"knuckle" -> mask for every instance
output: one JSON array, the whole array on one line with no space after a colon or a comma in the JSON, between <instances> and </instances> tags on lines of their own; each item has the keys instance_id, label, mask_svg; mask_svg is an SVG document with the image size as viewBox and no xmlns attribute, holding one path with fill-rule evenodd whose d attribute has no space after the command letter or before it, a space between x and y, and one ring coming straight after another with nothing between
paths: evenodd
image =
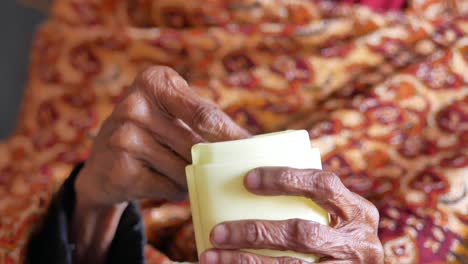
<instances>
[{"instance_id":1,"label":"knuckle","mask_svg":"<svg viewBox=\"0 0 468 264\"><path fill-rule=\"evenodd\" d=\"M250 254L240 253L239 256L238 263L241 264L261 264L262 262L257 256Z\"/></svg>"},{"instance_id":2,"label":"knuckle","mask_svg":"<svg viewBox=\"0 0 468 264\"><path fill-rule=\"evenodd\" d=\"M136 103L136 99L134 93L133 93L119 103L116 107L114 111L113 115L118 117L119 118L129 118L130 116L129 114L135 105Z\"/></svg>"},{"instance_id":3,"label":"knuckle","mask_svg":"<svg viewBox=\"0 0 468 264\"><path fill-rule=\"evenodd\" d=\"M176 89L178 89L182 86L187 86L187 84L183 78L174 70L169 67L165 66L153 66L148 68L141 73L138 78L139 88L151 93L159 97L168 95Z\"/></svg>"},{"instance_id":4,"label":"knuckle","mask_svg":"<svg viewBox=\"0 0 468 264\"><path fill-rule=\"evenodd\" d=\"M366 260L367 261L372 261L372 263L380 264L384 262L384 251L383 247L381 243L377 238L376 240L378 241L367 243L366 249L367 248Z\"/></svg>"},{"instance_id":5,"label":"knuckle","mask_svg":"<svg viewBox=\"0 0 468 264\"><path fill-rule=\"evenodd\" d=\"M356 207L355 214L359 216L354 220L363 222L357 224L362 224L367 227L369 227L368 230L372 233L377 233L378 228L380 219L380 214L378 210L375 205L366 199L361 196L354 194L354 196L358 202L356 204L354 207L355 209Z\"/></svg>"},{"instance_id":6,"label":"knuckle","mask_svg":"<svg viewBox=\"0 0 468 264\"><path fill-rule=\"evenodd\" d=\"M141 88L146 88L154 86L157 86L160 82L162 78L175 74L177 73L170 68L166 66L151 66L140 73L138 77L139 83L142 85Z\"/></svg>"},{"instance_id":7,"label":"knuckle","mask_svg":"<svg viewBox=\"0 0 468 264\"><path fill-rule=\"evenodd\" d=\"M345 187L343 185L339 177L334 174L335 173L325 171L321 171L319 174L318 181L318 185L317 187L322 189L331 194L333 194L336 196L341 196L343 193Z\"/></svg>"},{"instance_id":8,"label":"knuckle","mask_svg":"<svg viewBox=\"0 0 468 264\"><path fill-rule=\"evenodd\" d=\"M246 241L251 245L259 245L264 239L265 234L263 225L257 222L250 222L248 223L247 223L245 228L246 236Z\"/></svg>"},{"instance_id":9,"label":"knuckle","mask_svg":"<svg viewBox=\"0 0 468 264\"><path fill-rule=\"evenodd\" d=\"M129 156L127 152L121 151L117 151L115 154L115 161L112 168L113 172L109 174L106 184L107 187L111 189L117 190L121 193L125 193L125 189L129 189L127 183L132 181L133 177L138 173L137 169L133 166ZM125 171L125 174L120 172Z\"/></svg>"},{"instance_id":10,"label":"knuckle","mask_svg":"<svg viewBox=\"0 0 468 264\"><path fill-rule=\"evenodd\" d=\"M125 119L143 122L145 121L146 117L151 116L150 112L150 108L147 102L141 94L137 93L132 93L123 101L121 103L118 107L117 114L120 119Z\"/></svg>"},{"instance_id":11,"label":"knuckle","mask_svg":"<svg viewBox=\"0 0 468 264\"><path fill-rule=\"evenodd\" d=\"M303 250L307 250L311 248L313 244L321 247L324 242L322 231L319 225L315 224L310 221L295 219L292 223L293 229L292 233L295 240L295 244Z\"/></svg>"},{"instance_id":12,"label":"knuckle","mask_svg":"<svg viewBox=\"0 0 468 264\"><path fill-rule=\"evenodd\" d=\"M120 148L124 148L125 150L125 136L127 128L127 122L124 122L126 123L122 123L116 130L114 130L109 139L109 144L111 147Z\"/></svg>"},{"instance_id":13,"label":"knuckle","mask_svg":"<svg viewBox=\"0 0 468 264\"><path fill-rule=\"evenodd\" d=\"M366 208L367 216L369 220L370 223L375 230L376 232L379 224L380 216L378 209L375 206L375 205L368 201L364 199L366 204Z\"/></svg>"},{"instance_id":14,"label":"knuckle","mask_svg":"<svg viewBox=\"0 0 468 264\"><path fill-rule=\"evenodd\" d=\"M322 247L327 243L329 238L325 235L328 235L322 229L319 224L317 224L311 221L299 219L293 219L288 221L289 225L288 230L289 236L288 247L294 248L303 252L308 252L312 250L316 247Z\"/></svg>"},{"instance_id":15,"label":"knuckle","mask_svg":"<svg viewBox=\"0 0 468 264\"><path fill-rule=\"evenodd\" d=\"M281 170L278 177L277 176L278 183L282 186L300 187L301 185L300 179L299 178L295 176L295 174L291 168L283 168L285 169L281 169Z\"/></svg>"},{"instance_id":16,"label":"knuckle","mask_svg":"<svg viewBox=\"0 0 468 264\"><path fill-rule=\"evenodd\" d=\"M341 181L338 176L337 177L334 173L328 172L322 172L321 177L324 181L324 184L329 187L332 188L339 186L341 183Z\"/></svg>"},{"instance_id":17,"label":"knuckle","mask_svg":"<svg viewBox=\"0 0 468 264\"><path fill-rule=\"evenodd\" d=\"M224 122L222 122L221 118L217 112L217 107L213 105L209 104L202 104L195 108L192 119L197 128L203 131L208 130L215 133L223 131L224 127Z\"/></svg>"},{"instance_id":18,"label":"knuckle","mask_svg":"<svg viewBox=\"0 0 468 264\"><path fill-rule=\"evenodd\" d=\"M115 148L120 149L125 151L129 151L133 148L132 144L138 142L138 135L135 130L133 124L129 121L124 121L112 134L109 139L109 145L113 148Z\"/></svg>"}]
</instances>

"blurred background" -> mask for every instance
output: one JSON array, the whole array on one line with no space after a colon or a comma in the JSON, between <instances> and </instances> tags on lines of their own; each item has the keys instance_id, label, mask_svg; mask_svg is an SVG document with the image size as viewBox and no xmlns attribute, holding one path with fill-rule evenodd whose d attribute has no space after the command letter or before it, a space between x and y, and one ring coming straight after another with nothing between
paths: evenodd
<instances>
[{"instance_id":1,"label":"blurred background","mask_svg":"<svg viewBox=\"0 0 468 264\"><path fill-rule=\"evenodd\" d=\"M27 71L29 56L29 51L33 35L36 27L45 17L44 13L14 0L1 0L0 7L0 33L2 34L0 38L0 79L1 83L0 92L0 140L6 137L12 132L19 109L22 93L26 83L27 77Z\"/></svg>"}]
</instances>

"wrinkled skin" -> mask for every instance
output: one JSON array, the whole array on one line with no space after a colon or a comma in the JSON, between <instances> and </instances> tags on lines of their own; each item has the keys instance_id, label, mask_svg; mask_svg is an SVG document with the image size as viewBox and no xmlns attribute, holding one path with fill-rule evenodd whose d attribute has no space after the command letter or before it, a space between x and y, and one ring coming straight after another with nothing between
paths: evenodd
<instances>
[{"instance_id":1,"label":"wrinkled skin","mask_svg":"<svg viewBox=\"0 0 468 264\"><path fill-rule=\"evenodd\" d=\"M92 190L88 198L98 204L109 205L142 198L157 198L173 200L180 200L186 198L187 187L185 177L185 168L191 160L190 150L192 145L205 141L217 141L237 139L249 136L245 131L238 126L213 104L197 96L176 72L166 67L154 67L145 71L137 78L132 87L116 107L111 115L104 123L96 139L90 156L77 183L77 188L85 184L88 191Z\"/></svg>"},{"instance_id":2,"label":"wrinkled skin","mask_svg":"<svg viewBox=\"0 0 468 264\"><path fill-rule=\"evenodd\" d=\"M212 103L198 96L176 72L166 67L152 67L139 75L132 86L103 125L96 139L90 157L81 171L75 183L76 203L70 231L71 237L76 246L74 259L76 263L103 263L109 246L114 236L117 225L127 202L143 198L178 200L187 198L187 184L185 178L185 166L191 162L190 149L195 143L231 140L249 137L248 133L234 123L231 119ZM245 179L246 187L252 192L263 195L292 195L309 197L330 212L332 219L332 227L324 226L311 222L297 219L286 221L269 221L255 220L224 223L214 229L211 237L216 249L203 253L200 263L304 263L297 260L288 258L272 259L242 252L238 249L255 248L290 250L323 256L321 263L383 263L382 248L377 236L378 212L371 203L346 189L334 174L317 170L296 170L288 168L261 168L252 171Z\"/></svg>"},{"instance_id":3,"label":"wrinkled skin","mask_svg":"<svg viewBox=\"0 0 468 264\"><path fill-rule=\"evenodd\" d=\"M239 249L259 249L292 250L297 252L314 254L321 257L320 263L334 264L351 263L383 263L383 249L377 235L379 216L377 209L368 201L347 189L333 173L313 169L305 170L277 167L267 167L253 170L246 177L244 182L247 189L256 194L263 195L281 195L304 196L310 198L329 212L331 216L331 226L321 225L312 221L297 219L282 221L273 221L251 220L228 222L217 225L211 232L211 241L216 249L204 252L201 257L201 264L227 263L250 263L255 264L260 263L285 264L292 263L296 264L309 263L301 260L287 257L279 258L269 258L239 251Z\"/></svg>"}]
</instances>

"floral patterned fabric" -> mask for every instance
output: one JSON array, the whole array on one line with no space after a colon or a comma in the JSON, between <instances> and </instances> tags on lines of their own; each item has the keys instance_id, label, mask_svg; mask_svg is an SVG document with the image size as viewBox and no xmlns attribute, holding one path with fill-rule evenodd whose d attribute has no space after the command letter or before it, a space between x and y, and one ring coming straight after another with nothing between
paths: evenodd
<instances>
[{"instance_id":1,"label":"floral patterned fabric","mask_svg":"<svg viewBox=\"0 0 468 264\"><path fill-rule=\"evenodd\" d=\"M207 1L141 0L56 0L48 21L39 28L33 45L28 83L16 132L0 146L0 263L22 263L29 234L41 221L52 195L77 162L86 160L91 143L101 123L111 112L120 95L128 88L138 71L152 64L164 64L172 67L185 77L196 91L214 101L240 124L255 134L290 128L308 129L312 144L320 148L325 169L336 172L348 187L372 201L379 209L381 216L379 235L384 245L386 263L468 263L468 37L468 1L420 0L410 1L405 12L377 13L365 7L315 0L293 1L211 0ZM149 243L146 250L148 263L166 264L175 261L196 261L196 254L188 202L176 204L145 200L141 201Z\"/></svg>"}]
</instances>

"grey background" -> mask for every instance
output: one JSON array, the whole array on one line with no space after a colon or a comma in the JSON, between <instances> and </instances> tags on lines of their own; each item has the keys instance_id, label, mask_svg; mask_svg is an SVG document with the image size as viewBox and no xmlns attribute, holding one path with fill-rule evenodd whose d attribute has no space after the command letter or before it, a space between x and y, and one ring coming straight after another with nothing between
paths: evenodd
<instances>
[{"instance_id":1,"label":"grey background","mask_svg":"<svg viewBox=\"0 0 468 264\"><path fill-rule=\"evenodd\" d=\"M29 54L32 38L36 27L46 16L38 11L24 6L18 3L14 0L1 0L0 7L0 86L0 140L9 135L14 127L19 108L21 97L26 82Z\"/></svg>"}]
</instances>

